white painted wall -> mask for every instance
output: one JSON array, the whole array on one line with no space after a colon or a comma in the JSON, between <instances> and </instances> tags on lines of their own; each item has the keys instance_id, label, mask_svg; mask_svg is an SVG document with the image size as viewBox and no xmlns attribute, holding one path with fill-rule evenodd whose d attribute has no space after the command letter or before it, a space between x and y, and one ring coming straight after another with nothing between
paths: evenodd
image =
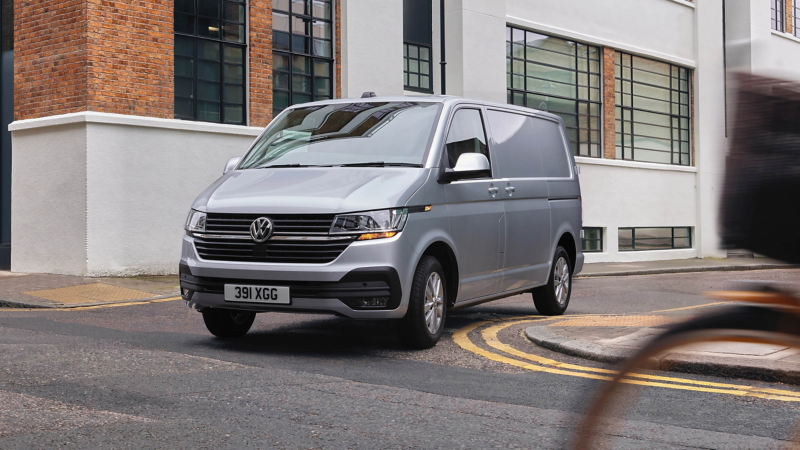
<instances>
[{"instance_id":1,"label":"white painted wall","mask_svg":"<svg viewBox=\"0 0 800 450\"><path fill-rule=\"evenodd\" d=\"M261 129L256 128L95 113L79 113L70 115L16 122L11 126L15 152L13 179L18 182L12 191L14 210L12 214L12 270L20 272L44 272L95 276L176 273L180 254L184 221L194 198L220 175L228 158L244 154Z\"/></svg>"},{"instance_id":2,"label":"white painted wall","mask_svg":"<svg viewBox=\"0 0 800 450\"><path fill-rule=\"evenodd\" d=\"M341 24L342 54L342 98L357 98L367 91L376 92L379 96L403 95L403 0L340 0L342 17Z\"/></svg>"},{"instance_id":3,"label":"white painted wall","mask_svg":"<svg viewBox=\"0 0 800 450\"><path fill-rule=\"evenodd\" d=\"M696 227L698 223L695 197L696 172L695 168L579 157L575 159L581 169L580 177L583 203L583 226L605 228L603 253L586 253L586 262L617 261L637 261L697 257L696 249L685 250L618 252L618 227L648 227L683 226Z\"/></svg>"},{"instance_id":4,"label":"white painted wall","mask_svg":"<svg viewBox=\"0 0 800 450\"><path fill-rule=\"evenodd\" d=\"M16 272L55 272L72 275L86 274L86 132L82 124L51 125L47 133L41 133L37 128L12 132L12 222L11 226L12 250L12 270Z\"/></svg>"}]
</instances>

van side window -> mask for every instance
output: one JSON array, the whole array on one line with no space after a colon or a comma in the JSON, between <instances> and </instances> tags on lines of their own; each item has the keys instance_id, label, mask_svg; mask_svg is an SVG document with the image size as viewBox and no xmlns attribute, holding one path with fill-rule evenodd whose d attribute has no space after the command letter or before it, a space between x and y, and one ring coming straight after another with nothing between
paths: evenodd
<instances>
[{"instance_id":1,"label":"van side window","mask_svg":"<svg viewBox=\"0 0 800 450\"><path fill-rule=\"evenodd\" d=\"M485 155L489 159L487 142L480 111L476 109L460 109L455 114L451 123L446 143L446 147L450 168L455 167L458 158L461 154L468 153L480 153Z\"/></svg>"},{"instance_id":2,"label":"van side window","mask_svg":"<svg viewBox=\"0 0 800 450\"><path fill-rule=\"evenodd\" d=\"M487 117L492 136L493 152L497 165L499 176L503 178L530 178L543 176L538 147L537 138L531 117L520 114L490 110Z\"/></svg>"},{"instance_id":3,"label":"van side window","mask_svg":"<svg viewBox=\"0 0 800 450\"><path fill-rule=\"evenodd\" d=\"M543 171L546 177L570 177L571 173L570 165L564 141L561 134L560 125L556 122L549 120L538 118L532 118L537 137L537 147L539 150Z\"/></svg>"}]
</instances>

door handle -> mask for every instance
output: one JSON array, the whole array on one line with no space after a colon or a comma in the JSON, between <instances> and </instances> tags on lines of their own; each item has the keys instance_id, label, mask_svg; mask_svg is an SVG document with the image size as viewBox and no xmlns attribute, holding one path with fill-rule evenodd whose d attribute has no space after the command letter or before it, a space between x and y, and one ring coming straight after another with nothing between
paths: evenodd
<instances>
[{"instance_id":1,"label":"door handle","mask_svg":"<svg viewBox=\"0 0 800 450\"><path fill-rule=\"evenodd\" d=\"M499 188L495 187L492 187L488 188L489 193L493 196L492 197L496 196L496 195L499 190Z\"/></svg>"},{"instance_id":2,"label":"door handle","mask_svg":"<svg viewBox=\"0 0 800 450\"><path fill-rule=\"evenodd\" d=\"M509 186L505 188L506 192L510 194L514 192L515 192L515 187L511 186Z\"/></svg>"}]
</instances>

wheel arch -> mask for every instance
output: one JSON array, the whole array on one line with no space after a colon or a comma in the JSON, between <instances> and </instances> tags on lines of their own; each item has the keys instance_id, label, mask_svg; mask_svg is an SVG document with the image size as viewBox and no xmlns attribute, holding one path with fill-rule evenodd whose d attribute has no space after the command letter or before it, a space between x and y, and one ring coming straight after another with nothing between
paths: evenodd
<instances>
[{"instance_id":1,"label":"wheel arch","mask_svg":"<svg viewBox=\"0 0 800 450\"><path fill-rule=\"evenodd\" d=\"M457 298L459 283L459 273L457 259L453 250L450 245L443 241L436 241L428 245L420 257L428 255L435 257L440 263L445 271L445 275L447 298L447 303L448 307L454 306Z\"/></svg>"},{"instance_id":2,"label":"wheel arch","mask_svg":"<svg viewBox=\"0 0 800 450\"><path fill-rule=\"evenodd\" d=\"M562 234L557 243L556 249L559 245L567 251L571 264L573 270L577 262L577 250L576 241L574 235L569 231L567 231Z\"/></svg>"}]
</instances>

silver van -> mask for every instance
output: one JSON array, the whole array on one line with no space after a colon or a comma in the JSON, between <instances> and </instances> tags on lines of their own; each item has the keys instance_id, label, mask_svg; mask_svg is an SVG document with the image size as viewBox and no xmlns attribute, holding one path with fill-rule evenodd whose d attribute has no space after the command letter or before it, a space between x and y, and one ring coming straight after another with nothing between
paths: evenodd
<instances>
[{"instance_id":1,"label":"silver van","mask_svg":"<svg viewBox=\"0 0 800 450\"><path fill-rule=\"evenodd\" d=\"M581 196L577 170L560 117L525 108L450 97L374 97L355 100L333 100L293 106L277 116L242 157L229 160L221 177L196 198L187 220L179 270L182 295L188 306L201 311L208 330L218 337L238 337L248 332L258 312L329 313L356 319L396 319L402 343L411 348L430 348L441 338L448 311L530 291L537 311L545 315L561 315L568 308L574 276L583 266L580 238L582 223Z\"/></svg>"}]
</instances>

